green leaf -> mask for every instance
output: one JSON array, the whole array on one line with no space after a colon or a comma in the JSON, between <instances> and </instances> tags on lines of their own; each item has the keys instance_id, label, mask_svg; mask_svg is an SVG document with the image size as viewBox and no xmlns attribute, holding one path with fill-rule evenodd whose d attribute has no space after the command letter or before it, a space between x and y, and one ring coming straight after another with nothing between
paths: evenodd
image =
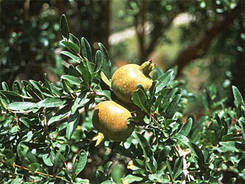
<instances>
[{"instance_id":1,"label":"green leaf","mask_svg":"<svg viewBox=\"0 0 245 184\"><path fill-rule=\"evenodd\" d=\"M166 111L166 116L165 114L166 118L172 118L176 111L177 111L177 107L181 98L181 95L180 94L176 96L173 100L168 107Z\"/></svg>"},{"instance_id":2,"label":"green leaf","mask_svg":"<svg viewBox=\"0 0 245 184\"><path fill-rule=\"evenodd\" d=\"M0 94L1 94L12 100L17 101L21 101L23 99L30 99L30 97L24 96L21 95L15 92L11 91L6 91L0 90Z\"/></svg>"},{"instance_id":3,"label":"green leaf","mask_svg":"<svg viewBox=\"0 0 245 184\"><path fill-rule=\"evenodd\" d=\"M71 109L71 112L72 114L76 112L78 108L84 107L90 100L87 96L87 94L81 94L77 97L76 97L75 101Z\"/></svg>"},{"instance_id":4,"label":"green leaf","mask_svg":"<svg viewBox=\"0 0 245 184\"><path fill-rule=\"evenodd\" d=\"M11 164L13 164L15 161L16 156L15 155L12 150L8 149L4 149L4 151L2 152L6 158L7 160L6 161Z\"/></svg>"},{"instance_id":5,"label":"green leaf","mask_svg":"<svg viewBox=\"0 0 245 184\"><path fill-rule=\"evenodd\" d=\"M244 103L244 101L240 92L236 86L232 86L232 88L234 99L234 103L237 108L241 105L245 106Z\"/></svg>"},{"instance_id":6,"label":"green leaf","mask_svg":"<svg viewBox=\"0 0 245 184\"><path fill-rule=\"evenodd\" d=\"M132 100L134 104L138 106L140 108L147 113L149 113L147 101L148 101L147 96L142 86L138 86L136 91L134 92L133 93L131 97Z\"/></svg>"},{"instance_id":7,"label":"green leaf","mask_svg":"<svg viewBox=\"0 0 245 184\"><path fill-rule=\"evenodd\" d=\"M160 92L163 88L167 86L174 78L174 71L170 69L171 70L169 70L165 73L160 76L158 80L159 82L156 87L156 93Z\"/></svg>"},{"instance_id":8,"label":"green leaf","mask_svg":"<svg viewBox=\"0 0 245 184\"><path fill-rule=\"evenodd\" d=\"M189 147L196 156L198 161L199 166L201 170L204 170L204 156L202 152L197 145L193 143L189 143L188 145Z\"/></svg>"},{"instance_id":9,"label":"green leaf","mask_svg":"<svg viewBox=\"0 0 245 184\"><path fill-rule=\"evenodd\" d=\"M158 66L156 66L153 71L152 74L152 79L155 81L159 79L161 75L162 76L164 74L163 70Z\"/></svg>"},{"instance_id":10,"label":"green leaf","mask_svg":"<svg viewBox=\"0 0 245 184\"><path fill-rule=\"evenodd\" d=\"M80 43L78 38L71 33L69 33L69 39L70 41L76 43L79 47L80 45Z\"/></svg>"},{"instance_id":11,"label":"green leaf","mask_svg":"<svg viewBox=\"0 0 245 184\"><path fill-rule=\"evenodd\" d=\"M102 81L106 84L111 88L111 83L107 77L104 73L105 72L101 71L100 74Z\"/></svg>"},{"instance_id":12,"label":"green leaf","mask_svg":"<svg viewBox=\"0 0 245 184\"><path fill-rule=\"evenodd\" d=\"M124 183L128 183L131 184L129 183L139 182L143 180L144 179L138 176L135 176L130 174L128 175L124 178L124 181L127 181Z\"/></svg>"},{"instance_id":13,"label":"green leaf","mask_svg":"<svg viewBox=\"0 0 245 184\"><path fill-rule=\"evenodd\" d=\"M69 29L68 24L66 18L67 17L63 14L61 17L60 25L61 29L61 32L62 36L68 39L69 35Z\"/></svg>"},{"instance_id":14,"label":"green leaf","mask_svg":"<svg viewBox=\"0 0 245 184\"><path fill-rule=\"evenodd\" d=\"M80 52L80 47L75 43L68 41L64 41L64 40L60 42L61 45L69 50L75 54L79 54Z\"/></svg>"},{"instance_id":15,"label":"green leaf","mask_svg":"<svg viewBox=\"0 0 245 184\"><path fill-rule=\"evenodd\" d=\"M82 63L76 67L76 70L81 74L82 78L87 85L89 86L89 85L91 81L92 77L89 71L87 70L89 69L84 66L84 63Z\"/></svg>"},{"instance_id":16,"label":"green leaf","mask_svg":"<svg viewBox=\"0 0 245 184\"><path fill-rule=\"evenodd\" d=\"M121 166L117 165L114 165L116 166L112 167L111 176L113 180L116 184L121 184L121 179L123 176L123 172Z\"/></svg>"},{"instance_id":17,"label":"green leaf","mask_svg":"<svg viewBox=\"0 0 245 184\"><path fill-rule=\"evenodd\" d=\"M93 76L94 66L93 68L93 63L91 63L86 57L85 59L86 67L87 67L89 72L91 75L92 76Z\"/></svg>"},{"instance_id":18,"label":"green leaf","mask_svg":"<svg viewBox=\"0 0 245 184\"><path fill-rule=\"evenodd\" d=\"M173 171L169 162L169 160L166 160L167 167L171 178L173 179L174 178L173 173Z\"/></svg>"},{"instance_id":19,"label":"green leaf","mask_svg":"<svg viewBox=\"0 0 245 184\"><path fill-rule=\"evenodd\" d=\"M96 70L94 71L97 72L101 70L99 69L101 69L103 65L103 61L104 61L102 57L102 52L99 50L98 49L95 55Z\"/></svg>"},{"instance_id":20,"label":"green leaf","mask_svg":"<svg viewBox=\"0 0 245 184\"><path fill-rule=\"evenodd\" d=\"M236 148L236 142L234 141L228 141L224 142L220 142L218 143L222 146L218 148L217 149L221 152L239 152L239 149Z\"/></svg>"},{"instance_id":21,"label":"green leaf","mask_svg":"<svg viewBox=\"0 0 245 184\"><path fill-rule=\"evenodd\" d=\"M53 156L53 168L52 166L53 170L54 174L55 173L59 171L59 168L63 167L63 163L64 163L61 158L62 158L62 154L61 154L60 150L54 155Z\"/></svg>"},{"instance_id":22,"label":"green leaf","mask_svg":"<svg viewBox=\"0 0 245 184\"><path fill-rule=\"evenodd\" d=\"M141 134L133 132L133 135L135 139L136 139L140 146L142 150L144 158L145 158L145 164L149 170L151 170L152 173L153 171L153 169L151 163L153 161L149 159L152 157L153 157L152 149L149 143L145 137Z\"/></svg>"},{"instance_id":23,"label":"green leaf","mask_svg":"<svg viewBox=\"0 0 245 184\"><path fill-rule=\"evenodd\" d=\"M90 181L88 179L84 179L76 177L75 180L76 184L90 184Z\"/></svg>"},{"instance_id":24,"label":"green leaf","mask_svg":"<svg viewBox=\"0 0 245 184\"><path fill-rule=\"evenodd\" d=\"M105 180L107 181L104 181L100 184L115 184L110 180Z\"/></svg>"},{"instance_id":25,"label":"green leaf","mask_svg":"<svg viewBox=\"0 0 245 184\"><path fill-rule=\"evenodd\" d=\"M63 101L57 98L47 98L37 103L37 107L42 108L42 107L46 108L59 107L63 105L64 103L65 105L65 101Z\"/></svg>"},{"instance_id":26,"label":"green leaf","mask_svg":"<svg viewBox=\"0 0 245 184\"><path fill-rule=\"evenodd\" d=\"M51 160L51 156L48 154L44 154L43 156L42 154L42 159L45 165L49 166L53 166L53 164Z\"/></svg>"},{"instance_id":27,"label":"green leaf","mask_svg":"<svg viewBox=\"0 0 245 184\"><path fill-rule=\"evenodd\" d=\"M7 83L6 82L2 82L1 85L3 90L5 91L9 91L9 88Z\"/></svg>"},{"instance_id":28,"label":"green leaf","mask_svg":"<svg viewBox=\"0 0 245 184\"><path fill-rule=\"evenodd\" d=\"M75 171L74 171L76 176L85 168L87 161L87 153L84 151L83 151L79 154L78 159L78 160L75 164Z\"/></svg>"},{"instance_id":29,"label":"green leaf","mask_svg":"<svg viewBox=\"0 0 245 184\"><path fill-rule=\"evenodd\" d=\"M60 109L60 110L55 113L57 114L55 114L49 119L47 125L48 123L48 127L49 126L58 121L62 119L68 115L70 111L70 107L68 106L66 106Z\"/></svg>"},{"instance_id":30,"label":"green leaf","mask_svg":"<svg viewBox=\"0 0 245 184\"><path fill-rule=\"evenodd\" d=\"M99 49L102 53L102 57L103 61L102 64L103 62L102 70L104 74L105 74L107 78L111 78L111 64L108 53L106 49L102 43L98 43Z\"/></svg>"},{"instance_id":31,"label":"green leaf","mask_svg":"<svg viewBox=\"0 0 245 184\"><path fill-rule=\"evenodd\" d=\"M62 79L66 80L71 84L79 86L81 85L82 81L80 78L70 75L62 75L61 78Z\"/></svg>"},{"instance_id":32,"label":"green leaf","mask_svg":"<svg viewBox=\"0 0 245 184\"><path fill-rule=\"evenodd\" d=\"M80 63L81 61L81 59L77 56L76 56L70 52L68 51L64 51L60 52L60 53L70 58L77 63Z\"/></svg>"},{"instance_id":33,"label":"green leaf","mask_svg":"<svg viewBox=\"0 0 245 184\"><path fill-rule=\"evenodd\" d=\"M29 81L32 86L33 91L39 96L39 97L44 98L43 91L42 92L43 87L41 86L39 82L33 80L29 80Z\"/></svg>"},{"instance_id":34,"label":"green leaf","mask_svg":"<svg viewBox=\"0 0 245 184\"><path fill-rule=\"evenodd\" d=\"M18 178L18 177L14 179L11 181L11 184L22 184L23 182L23 178ZM25 184L27 184L26 181Z\"/></svg>"},{"instance_id":35,"label":"green leaf","mask_svg":"<svg viewBox=\"0 0 245 184\"><path fill-rule=\"evenodd\" d=\"M181 158L177 158L175 161L173 172L174 176L174 180L175 178L176 180L183 171L183 157L179 157Z\"/></svg>"},{"instance_id":36,"label":"green leaf","mask_svg":"<svg viewBox=\"0 0 245 184\"><path fill-rule=\"evenodd\" d=\"M69 139L71 138L72 134L76 128L80 120L80 115L78 111L76 111L73 115L72 113L68 119L68 124L66 130L66 138Z\"/></svg>"},{"instance_id":37,"label":"green leaf","mask_svg":"<svg viewBox=\"0 0 245 184\"><path fill-rule=\"evenodd\" d=\"M61 81L64 92L66 92L68 94L72 93L73 91L71 87L70 86L69 82L67 80L63 80L63 78Z\"/></svg>"},{"instance_id":38,"label":"green leaf","mask_svg":"<svg viewBox=\"0 0 245 184\"><path fill-rule=\"evenodd\" d=\"M33 172L39 169L40 168L40 164L38 163L32 163L28 165L29 170L33 171Z\"/></svg>"},{"instance_id":39,"label":"green leaf","mask_svg":"<svg viewBox=\"0 0 245 184\"><path fill-rule=\"evenodd\" d=\"M189 147L196 158L197 158L198 164L201 170L205 169L204 168L204 156L202 152L197 145L191 142L190 141L186 136L179 134L174 138L177 138L178 141L185 145Z\"/></svg>"},{"instance_id":40,"label":"green leaf","mask_svg":"<svg viewBox=\"0 0 245 184\"><path fill-rule=\"evenodd\" d=\"M186 123L183 125L182 126L179 132L181 134L185 136L188 136L191 130L193 122L193 119L190 117L189 117Z\"/></svg>"},{"instance_id":41,"label":"green leaf","mask_svg":"<svg viewBox=\"0 0 245 184\"><path fill-rule=\"evenodd\" d=\"M240 126L242 130L242 136L245 143L245 117L241 117L240 119L239 117L238 123Z\"/></svg>"},{"instance_id":42,"label":"green leaf","mask_svg":"<svg viewBox=\"0 0 245 184\"><path fill-rule=\"evenodd\" d=\"M20 111L29 109L35 106L35 103L29 102L14 102L8 105L8 109L13 110Z\"/></svg>"},{"instance_id":43,"label":"green leaf","mask_svg":"<svg viewBox=\"0 0 245 184\"><path fill-rule=\"evenodd\" d=\"M30 128L29 122L30 124L29 120L30 119L26 117L22 117L18 119L20 120L19 121L23 123L27 128Z\"/></svg>"},{"instance_id":44,"label":"green leaf","mask_svg":"<svg viewBox=\"0 0 245 184\"><path fill-rule=\"evenodd\" d=\"M88 41L83 37L81 39L81 50L82 56L86 58L91 62L92 60L92 52L91 47Z\"/></svg>"},{"instance_id":45,"label":"green leaf","mask_svg":"<svg viewBox=\"0 0 245 184\"><path fill-rule=\"evenodd\" d=\"M15 81L14 81L12 85L12 90L17 93L21 94L21 88L19 82Z\"/></svg>"}]
</instances>

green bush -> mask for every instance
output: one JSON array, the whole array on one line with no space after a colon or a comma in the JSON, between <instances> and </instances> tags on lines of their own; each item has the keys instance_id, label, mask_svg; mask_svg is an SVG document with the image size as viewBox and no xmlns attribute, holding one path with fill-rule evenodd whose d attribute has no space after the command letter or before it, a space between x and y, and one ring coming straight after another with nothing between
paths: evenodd
<instances>
[{"instance_id":1,"label":"green bush","mask_svg":"<svg viewBox=\"0 0 245 184\"><path fill-rule=\"evenodd\" d=\"M141 109L145 114L143 121L126 141L121 143L106 140L96 148L93 139L97 132L92 125L92 115L94 106L102 101L109 100L118 101L110 88L112 68L108 54L103 44L98 44L99 48L94 54L88 42L85 38L78 39L69 32L65 16L61 16L61 24L63 39L59 45L65 49L61 52L66 58L67 73L61 76L60 82L52 83L47 80L42 82L32 80L15 82L9 87L4 81L1 86L0 95L0 177L1 183L132 183L216 183L220 181L224 183L243 183L245 179L245 104L239 91L234 85L232 89L234 97L234 107L226 107L224 99L217 99L218 88L210 87L204 92L199 100L205 108L205 114L199 117L189 116L184 113L188 103L196 97L182 87L183 82L175 80L176 68L163 72L158 66L153 72L152 77L154 81L150 91L145 91L140 85L132 97L133 103ZM133 122L138 120L133 118Z\"/></svg>"}]
</instances>

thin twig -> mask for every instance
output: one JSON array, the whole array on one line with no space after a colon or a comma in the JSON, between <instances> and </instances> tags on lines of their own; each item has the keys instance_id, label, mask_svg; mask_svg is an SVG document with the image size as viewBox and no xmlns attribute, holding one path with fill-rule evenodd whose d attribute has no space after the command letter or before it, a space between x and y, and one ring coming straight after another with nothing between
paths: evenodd
<instances>
[{"instance_id":1,"label":"thin twig","mask_svg":"<svg viewBox=\"0 0 245 184\"><path fill-rule=\"evenodd\" d=\"M6 160L1 160L2 163L8 165L12 166L14 169L15 167L18 168L25 170L29 172L33 172L32 173L40 175L49 177L59 179L64 180L64 177L60 176L52 175L38 171L32 171L26 167L19 165L18 165L14 163L12 165L5 161Z\"/></svg>"}]
</instances>

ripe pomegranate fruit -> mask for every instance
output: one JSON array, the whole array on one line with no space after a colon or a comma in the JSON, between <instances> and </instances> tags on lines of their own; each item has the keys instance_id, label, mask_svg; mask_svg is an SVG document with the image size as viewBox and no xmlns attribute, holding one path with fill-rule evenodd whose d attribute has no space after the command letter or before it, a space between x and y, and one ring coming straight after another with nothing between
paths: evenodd
<instances>
[{"instance_id":1,"label":"ripe pomegranate fruit","mask_svg":"<svg viewBox=\"0 0 245 184\"><path fill-rule=\"evenodd\" d=\"M115 141L119 141L119 142L124 140L130 136L134 129L134 125L128 123L128 118L132 117L130 112L127 109L113 101L104 101L95 106L95 110L93 114L92 120L94 128L95 128L100 132L106 137L110 139Z\"/></svg>"},{"instance_id":2,"label":"ripe pomegranate fruit","mask_svg":"<svg viewBox=\"0 0 245 184\"><path fill-rule=\"evenodd\" d=\"M132 93L136 90L138 85L140 84L147 90L151 87L152 83L152 81L149 75L149 73L153 70L155 66L151 61L146 61L148 62L144 62L142 65L132 64L128 64L121 67L115 71L112 77L112 82L111 86L113 91L118 98L124 102L128 103L132 103L131 101L131 97Z\"/></svg>"}]
</instances>

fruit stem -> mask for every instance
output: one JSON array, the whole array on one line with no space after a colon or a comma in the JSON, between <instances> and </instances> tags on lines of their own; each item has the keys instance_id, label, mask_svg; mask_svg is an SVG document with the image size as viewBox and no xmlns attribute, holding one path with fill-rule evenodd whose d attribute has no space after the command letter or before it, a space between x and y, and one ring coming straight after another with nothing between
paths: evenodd
<instances>
[{"instance_id":1,"label":"fruit stem","mask_svg":"<svg viewBox=\"0 0 245 184\"><path fill-rule=\"evenodd\" d=\"M94 136L92 140L95 141L96 141L95 147L96 147L104 140L104 136L100 131L95 137Z\"/></svg>"},{"instance_id":2,"label":"fruit stem","mask_svg":"<svg viewBox=\"0 0 245 184\"><path fill-rule=\"evenodd\" d=\"M152 60L151 60L144 62L141 66L140 64L140 69L145 75L149 77L150 72L154 70L155 66L156 65L152 63Z\"/></svg>"}]
</instances>

